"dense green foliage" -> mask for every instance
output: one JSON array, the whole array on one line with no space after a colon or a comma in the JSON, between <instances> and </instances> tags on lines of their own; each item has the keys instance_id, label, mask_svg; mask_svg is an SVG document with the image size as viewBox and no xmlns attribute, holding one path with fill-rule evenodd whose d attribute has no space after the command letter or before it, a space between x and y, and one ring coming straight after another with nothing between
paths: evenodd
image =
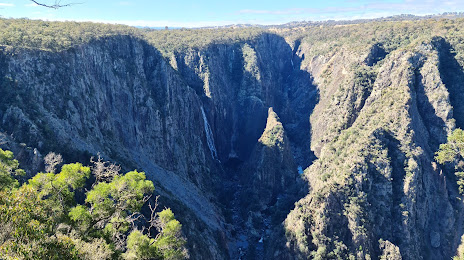
<instances>
[{"instance_id":1,"label":"dense green foliage","mask_svg":"<svg viewBox=\"0 0 464 260\"><path fill-rule=\"evenodd\" d=\"M13 172L20 172L11 152L0 150L0 165L2 180L2 188L0 192L0 257L10 259L165 259L182 259L187 256L184 247L185 241L182 237L181 226L169 208L157 213L152 207L152 218L148 221L140 212L142 207L148 200L154 189L153 182L146 180L144 172L131 171L123 175L116 174L111 180L94 183L92 190L87 191L84 205L75 204L75 192L82 193L91 173L91 168L78 163L62 165L60 173L39 173L20 187L13 177Z\"/></svg>"},{"instance_id":2,"label":"dense green foliage","mask_svg":"<svg viewBox=\"0 0 464 260\"><path fill-rule=\"evenodd\" d=\"M122 25L101 24L88 22L56 22L40 21L25 19L0 19L0 45L58 51L66 49L86 43L96 39L111 36L115 36L128 35L145 39L157 47L165 54L183 49L203 47L213 43L226 43L250 40L265 31L259 28L225 29L197 29L163 30L139 29L133 27Z\"/></svg>"},{"instance_id":3,"label":"dense green foliage","mask_svg":"<svg viewBox=\"0 0 464 260\"><path fill-rule=\"evenodd\" d=\"M448 137L447 143L439 145L441 146L435 157L438 162L442 164L449 163L453 163L455 166L455 170L456 170L455 174L457 178L457 183L459 187L459 192L464 195L464 131L461 129L455 129Z\"/></svg>"},{"instance_id":4,"label":"dense green foliage","mask_svg":"<svg viewBox=\"0 0 464 260\"><path fill-rule=\"evenodd\" d=\"M12 172L16 175L23 175L24 173L25 172L20 169L18 169L19 164L18 161L13 158L13 153L10 151L5 151L0 149L0 191L7 188L15 187L18 183L12 176Z\"/></svg>"},{"instance_id":5,"label":"dense green foliage","mask_svg":"<svg viewBox=\"0 0 464 260\"><path fill-rule=\"evenodd\" d=\"M464 131L461 129L456 129L448 137L447 143L440 145L440 149L436 154L436 159L439 163L443 164L447 162L454 162L458 159L464 157Z\"/></svg>"},{"instance_id":6,"label":"dense green foliage","mask_svg":"<svg viewBox=\"0 0 464 260\"><path fill-rule=\"evenodd\" d=\"M436 153L435 159L441 164L451 163L455 167L456 182L458 186L459 192L462 196L464 193L464 131L458 128L453 131L447 138L447 143L441 144L439 149ZM461 239L461 243L457 250L457 255L452 260L464 260L464 235Z\"/></svg>"},{"instance_id":7,"label":"dense green foliage","mask_svg":"<svg viewBox=\"0 0 464 260\"><path fill-rule=\"evenodd\" d=\"M216 28L164 30L140 29L123 25L102 24L86 22L54 22L23 19L0 19L0 45L56 51L63 50L109 36L115 36L128 35L146 40L157 48L166 56L176 52L194 48L203 48L215 44L228 44L241 43L253 40L265 33L274 33L286 37L290 42L300 40L311 46L311 52L322 54L327 51L336 49L342 46L363 50L374 44L381 44L385 49L387 53L399 48L428 39L432 36L441 36L446 38L455 48L457 52L456 58L462 60L464 45L460 40L463 35L461 30L449 29L462 27L464 19L457 19L443 19L439 21L434 19L415 21L375 21L367 23L343 25L335 24L297 26L286 28L273 27L263 28L256 27L236 28Z\"/></svg>"},{"instance_id":8,"label":"dense green foliage","mask_svg":"<svg viewBox=\"0 0 464 260\"><path fill-rule=\"evenodd\" d=\"M89 42L91 40L113 35L131 35L135 36L139 35L137 29L132 27L120 25L99 24L87 22L83 23L71 22L54 22L40 21L25 19L0 19L0 44L5 45L19 47L53 50L60 50L67 49L74 46Z\"/></svg>"},{"instance_id":9,"label":"dense green foliage","mask_svg":"<svg viewBox=\"0 0 464 260\"><path fill-rule=\"evenodd\" d=\"M162 230L162 234L157 239L146 237L141 231L135 230L131 232L127 239L127 251L124 255L124 258L129 259L150 259L154 257L161 259L180 259L185 257L184 253L181 249L184 242L178 238L181 231L181 224L174 217L174 213L169 209L159 212L159 225Z\"/></svg>"},{"instance_id":10,"label":"dense green foliage","mask_svg":"<svg viewBox=\"0 0 464 260\"><path fill-rule=\"evenodd\" d=\"M229 44L245 42L253 39L265 32L263 29L253 27L251 28L239 28L235 29L233 28L211 29L187 29L163 31L164 30L145 30L145 38L165 54L175 51L181 51L187 49L204 47L213 44Z\"/></svg>"}]
</instances>

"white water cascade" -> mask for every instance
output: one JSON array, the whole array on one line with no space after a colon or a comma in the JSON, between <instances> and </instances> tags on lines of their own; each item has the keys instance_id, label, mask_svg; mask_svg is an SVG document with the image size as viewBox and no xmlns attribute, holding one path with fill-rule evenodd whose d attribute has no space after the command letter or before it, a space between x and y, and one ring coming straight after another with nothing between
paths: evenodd
<instances>
[{"instance_id":1,"label":"white water cascade","mask_svg":"<svg viewBox=\"0 0 464 260\"><path fill-rule=\"evenodd\" d=\"M203 107L201 107L202 116L203 116L205 132L206 132L207 144L211 153L211 155L214 160L218 160L217 153L214 142L214 140L211 128L207 120Z\"/></svg>"}]
</instances>

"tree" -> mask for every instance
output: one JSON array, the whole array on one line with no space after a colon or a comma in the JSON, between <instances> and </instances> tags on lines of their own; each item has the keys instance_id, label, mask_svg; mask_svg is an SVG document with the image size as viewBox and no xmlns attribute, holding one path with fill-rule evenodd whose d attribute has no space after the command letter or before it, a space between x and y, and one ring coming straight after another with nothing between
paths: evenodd
<instances>
[{"instance_id":1,"label":"tree","mask_svg":"<svg viewBox=\"0 0 464 260\"><path fill-rule=\"evenodd\" d=\"M158 231L157 237L151 238L148 231L148 235L144 235L143 232L136 229L131 232L127 240L127 250L123 257L127 259L151 259L154 257L158 259L184 259L188 257L188 255L184 247L185 241L181 235L181 229L182 225L174 217L173 212L169 209L164 209L163 211L159 212L154 220Z\"/></svg>"},{"instance_id":2,"label":"tree","mask_svg":"<svg viewBox=\"0 0 464 260\"><path fill-rule=\"evenodd\" d=\"M131 226L132 218L138 215L143 205L148 199L149 195L155 190L152 182L145 179L145 175L143 172L131 171L124 175L118 175L110 182L101 182L96 185L87 193L85 202L90 206L88 207L80 205L70 210L69 216L80 226L80 230L84 230L87 232L96 232L102 230L105 236L110 239L118 249L123 249L125 245L126 235Z\"/></svg>"},{"instance_id":3,"label":"tree","mask_svg":"<svg viewBox=\"0 0 464 260\"><path fill-rule=\"evenodd\" d=\"M18 183L13 177L13 175L23 175L26 173L22 170L18 168L19 164L17 160L14 159L13 154L11 151L5 151L1 149L0 150L0 191L7 188L11 188L19 184Z\"/></svg>"},{"instance_id":4,"label":"tree","mask_svg":"<svg viewBox=\"0 0 464 260\"><path fill-rule=\"evenodd\" d=\"M51 152L47 154L44 159L45 165L45 171L47 172L54 173L56 169L56 165L57 166L63 162L62 156L60 154L56 154L52 152Z\"/></svg>"},{"instance_id":5,"label":"tree","mask_svg":"<svg viewBox=\"0 0 464 260\"><path fill-rule=\"evenodd\" d=\"M449 163L453 163L455 167L455 174L457 178L457 182L459 189L460 194L464 194L464 131L458 128L449 135L447 139L447 143L440 145L439 149L436 154L435 159L441 164Z\"/></svg>"},{"instance_id":6,"label":"tree","mask_svg":"<svg viewBox=\"0 0 464 260\"><path fill-rule=\"evenodd\" d=\"M447 139L447 143L441 144L439 150L436 154L436 159L439 163L443 164L447 162L456 162L464 157L464 131L458 128L449 135Z\"/></svg>"},{"instance_id":7,"label":"tree","mask_svg":"<svg viewBox=\"0 0 464 260\"><path fill-rule=\"evenodd\" d=\"M96 179L94 185L100 182L104 181L108 182L112 180L115 176L119 175L121 168L120 166L112 163L103 161L103 160L100 155L99 153L96 162L92 156L90 160L94 165L92 167L92 171Z\"/></svg>"},{"instance_id":8,"label":"tree","mask_svg":"<svg viewBox=\"0 0 464 260\"><path fill-rule=\"evenodd\" d=\"M39 197L49 204L51 210L55 213L56 217L63 217L67 210L72 207L75 202L74 199L74 191L82 188L90 175L90 168L82 166L80 163L69 164L63 165L61 172L58 175L51 172L47 173L39 173L31 179L29 181L28 186L29 186L38 192Z\"/></svg>"},{"instance_id":9,"label":"tree","mask_svg":"<svg viewBox=\"0 0 464 260\"><path fill-rule=\"evenodd\" d=\"M91 168L78 163L62 165L60 172L55 174L55 166L48 169L52 172L39 173L20 187L13 174L18 171L18 163L11 152L0 150L0 171L3 187L0 191L0 259L110 259L122 257L130 259L179 259L188 257L184 247L185 241L181 234L181 226L169 208L156 213L157 197L153 208L150 203L151 215L149 220L140 212L143 205L150 199L154 189L153 183L146 179L145 173L133 170L125 174L119 174L119 166L98 159ZM89 192L84 189L91 174L99 174L106 178L97 178ZM80 205L75 202L75 191L85 195L85 204ZM55 154L49 158L54 163L59 156Z\"/></svg>"},{"instance_id":10,"label":"tree","mask_svg":"<svg viewBox=\"0 0 464 260\"><path fill-rule=\"evenodd\" d=\"M49 203L38 196L38 192L32 187L28 185L24 185L18 189L4 191L0 192L0 258L5 259L79 259L75 246L69 239L55 236L55 228L59 222L54 215Z\"/></svg>"},{"instance_id":11,"label":"tree","mask_svg":"<svg viewBox=\"0 0 464 260\"><path fill-rule=\"evenodd\" d=\"M155 206L149 205L151 212L150 219L146 219L140 212L143 205L150 199L154 189L153 183L145 179L145 172L132 171L122 175L116 174L109 183L104 181L98 183L87 193L85 202L89 206L78 205L70 210L69 217L83 234L94 235L100 235L112 241L116 248L121 251L127 250L122 256L127 259L183 259L187 257L187 253L184 247L185 241L181 234L181 223L175 219L171 209L166 209L160 212L156 212L157 205L157 197L155 201ZM143 227L141 231L137 229L137 222L147 222L148 227ZM102 165L100 159L94 162L96 170ZM152 228L156 228L156 236L152 236Z\"/></svg>"}]
</instances>

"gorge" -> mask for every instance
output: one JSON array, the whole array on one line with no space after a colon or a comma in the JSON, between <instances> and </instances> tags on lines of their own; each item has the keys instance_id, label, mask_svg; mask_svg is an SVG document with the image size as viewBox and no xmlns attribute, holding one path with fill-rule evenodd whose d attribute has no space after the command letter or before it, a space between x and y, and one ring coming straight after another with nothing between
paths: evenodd
<instances>
[{"instance_id":1,"label":"gorge","mask_svg":"<svg viewBox=\"0 0 464 260\"><path fill-rule=\"evenodd\" d=\"M41 157L51 151L61 153L67 161L88 162L90 156L100 153L104 158L119 163L123 168L143 170L154 185L162 205L169 206L182 224L191 259L445 259L456 255L463 233L463 205L452 167L438 164L434 161L435 153L454 128L464 128L463 73L464 57L464 19L406 21L370 21L365 23L258 28L230 28L158 31L120 26L2 19L0 33L0 131L6 143L0 147L12 150L29 176L42 170ZM43 34L47 27L61 28L59 33Z\"/></svg>"}]
</instances>

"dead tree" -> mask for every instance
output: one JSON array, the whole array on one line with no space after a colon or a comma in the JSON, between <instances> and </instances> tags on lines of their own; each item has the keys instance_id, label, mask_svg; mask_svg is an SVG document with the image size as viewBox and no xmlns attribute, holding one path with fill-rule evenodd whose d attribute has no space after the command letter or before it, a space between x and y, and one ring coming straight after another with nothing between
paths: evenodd
<instances>
[{"instance_id":1,"label":"dead tree","mask_svg":"<svg viewBox=\"0 0 464 260\"><path fill-rule=\"evenodd\" d=\"M44 159L45 165L46 165L45 170L48 173L55 173L56 167L57 166L63 162L62 156L60 154L56 154L53 152L51 152L47 154Z\"/></svg>"},{"instance_id":2,"label":"dead tree","mask_svg":"<svg viewBox=\"0 0 464 260\"><path fill-rule=\"evenodd\" d=\"M99 153L96 161L92 156L90 160L92 164L93 162L92 171L95 176L96 180L97 181L93 184L95 185L100 182L111 182L114 177L118 175L121 169L122 168L118 165L105 161L103 161Z\"/></svg>"}]
</instances>

